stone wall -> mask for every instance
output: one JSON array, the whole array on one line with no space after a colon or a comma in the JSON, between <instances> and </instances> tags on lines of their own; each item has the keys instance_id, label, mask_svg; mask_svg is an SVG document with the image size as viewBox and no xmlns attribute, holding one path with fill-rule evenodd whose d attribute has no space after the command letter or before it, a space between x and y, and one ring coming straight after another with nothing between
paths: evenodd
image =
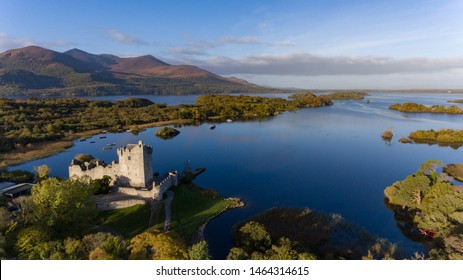
<instances>
[{"instance_id":1,"label":"stone wall","mask_svg":"<svg viewBox=\"0 0 463 280\"><path fill-rule=\"evenodd\" d=\"M96 199L97 205L98 208L102 210L111 210L129 207L136 205L142 204L146 204L148 203L146 200L133 198L125 199L118 199L114 197L113 196L112 198L110 194L105 196L108 196L106 197L101 197Z\"/></svg>"},{"instance_id":2,"label":"stone wall","mask_svg":"<svg viewBox=\"0 0 463 280\"><path fill-rule=\"evenodd\" d=\"M130 187L119 187L117 191L120 193L127 194L125 195L135 196L146 199L153 198L153 191L151 190L143 190Z\"/></svg>"},{"instance_id":3,"label":"stone wall","mask_svg":"<svg viewBox=\"0 0 463 280\"><path fill-rule=\"evenodd\" d=\"M177 172L173 171L168 173L166 177L165 177L159 182L154 182L153 185L152 194L154 199L157 200L161 200L163 195L165 191L169 189L170 187L178 185L178 176Z\"/></svg>"},{"instance_id":4,"label":"stone wall","mask_svg":"<svg viewBox=\"0 0 463 280\"><path fill-rule=\"evenodd\" d=\"M91 165L87 163L81 163L74 159L69 168L69 178L74 176L81 177L86 175L94 179L100 179L104 176L110 176L114 183L116 179L119 172L119 164L107 165L100 163L102 162L97 162L97 164Z\"/></svg>"}]
</instances>

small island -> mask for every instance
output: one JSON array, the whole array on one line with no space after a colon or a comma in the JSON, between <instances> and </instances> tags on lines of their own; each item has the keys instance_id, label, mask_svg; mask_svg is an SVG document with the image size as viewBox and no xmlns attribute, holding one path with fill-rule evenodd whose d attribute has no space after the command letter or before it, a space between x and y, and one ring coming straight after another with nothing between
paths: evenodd
<instances>
[{"instance_id":1,"label":"small island","mask_svg":"<svg viewBox=\"0 0 463 280\"><path fill-rule=\"evenodd\" d=\"M383 140L390 142L391 141L393 137L393 133L391 128L390 128L386 129L386 130L382 132L381 136Z\"/></svg>"},{"instance_id":2,"label":"small island","mask_svg":"<svg viewBox=\"0 0 463 280\"><path fill-rule=\"evenodd\" d=\"M172 139L179 134L180 134L180 131L179 131L174 128L170 127L164 127L158 130L157 130L155 134L156 136L165 140L170 139Z\"/></svg>"},{"instance_id":3,"label":"small island","mask_svg":"<svg viewBox=\"0 0 463 280\"><path fill-rule=\"evenodd\" d=\"M449 100L446 102L453 103L463 103L463 99L459 99L455 100Z\"/></svg>"},{"instance_id":4,"label":"small island","mask_svg":"<svg viewBox=\"0 0 463 280\"><path fill-rule=\"evenodd\" d=\"M429 130L418 130L410 133L408 138L414 141L414 143L421 144L437 144L441 146L449 146L453 148L458 148L463 145L463 130L449 129L444 129L436 130L431 129Z\"/></svg>"},{"instance_id":5,"label":"small island","mask_svg":"<svg viewBox=\"0 0 463 280\"><path fill-rule=\"evenodd\" d=\"M463 258L463 236L462 232L463 218L463 187L451 184L447 175L439 173L439 169L446 169L443 163L437 160L430 160L421 165L418 171L410 175L403 180L394 183L385 189L384 192L388 208L394 211L397 225L406 236L412 239L423 243L429 247L429 259L446 259L450 260ZM451 167L452 172L456 171Z\"/></svg>"},{"instance_id":6,"label":"small island","mask_svg":"<svg viewBox=\"0 0 463 280\"><path fill-rule=\"evenodd\" d=\"M365 96L369 96L370 95L366 92L360 91L340 91L338 92L337 92L325 95L324 96L332 100L363 100ZM369 102L367 99L366 102L368 101L369 104Z\"/></svg>"},{"instance_id":7,"label":"small island","mask_svg":"<svg viewBox=\"0 0 463 280\"><path fill-rule=\"evenodd\" d=\"M426 113L447 114L463 114L463 109L459 106L455 105L449 106L436 105L428 106L421 104L414 103L408 102L410 103L399 104L395 104L391 105L387 108L398 111L402 112L415 113Z\"/></svg>"}]
</instances>

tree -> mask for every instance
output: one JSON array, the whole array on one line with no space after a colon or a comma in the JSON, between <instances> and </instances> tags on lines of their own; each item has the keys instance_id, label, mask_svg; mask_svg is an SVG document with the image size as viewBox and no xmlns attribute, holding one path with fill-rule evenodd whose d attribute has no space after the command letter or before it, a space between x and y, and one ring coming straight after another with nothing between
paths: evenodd
<instances>
[{"instance_id":1,"label":"tree","mask_svg":"<svg viewBox=\"0 0 463 280\"><path fill-rule=\"evenodd\" d=\"M210 258L207 241L203 240L202 240L197 243L192 245L189 249L188 251L189 259L192 260L209 260Z\"/></svg>"},{"instance_id":2,"label":"tree","mask_svg":"<svg viewBox=\"0 0 463 280\"><path fill-rule=\"evenodd\" d=\"M178 235L171 231L167 232L162 232L155 230L149 232L145 232L132 238L129 248L130 252L130 259L141 260L153 259L154 260L183 260L188 259L188 254L187 249Z\"/></svg>"},{"instance_id":3,"label":"tree","mask_svg":"<svg viewBox=\"0 0 463 280\"><path fill-rule=\"evenodd\" d=\"M285 237L281 237L278 242L278 245L272 245L271 250L267 251L268 259L277 260L297 260L298 258L298 253L297 251L293 249L293 242L289 239Z\"/></svg>"},{"instance_id":4,"label":"tree","mask_svg":"<svg viewBox=\"0 0 463 280\"><path fill-rule=\"evenodd\" d=\"M256 251L260 251L262 252L270 248L271 244L271 240L270 235L262 224L254 221L250 221L240 228L239 231L240 236L238 242L238 246L244 248L248 253Z\"/></svg>"},{"instance_id":5,"label":"tree","mask_svg":"<svg viewBox=\"0 0 463 280\"><path fill-rule=\"evenodd\" d=\"M18 235L16 246L18 250L20 259L42 259L39 246L49 241L49 235L47 231L40 227L35 226L31 226L21 230Z\"/></svg>"},{"instance_id":6,"label":"tree","mask_svg":"<svg viewBox=\"0 0 463 280\"><path fill-rule=\"evenodd\" d=\"M34 170L37 172L39 180L43 180L47 178L51 172L51 170L46 164L34 167Z\"/></svg>"},{"instance_id":7,"label":"tree","mask_svg":"<svg viewBox=\"0 0 463 280\"><path fill-rule=\"evenodd\" d=\"M30 207L31 219L34 224L53 229L56 234L63 236L75 235L80 233L87 228L96 216L95 204L91 196L92 190L88 183L83 180L59 180L55 178L50 178L41 181L39 185L32 188L31 203Z\"/></svg>"},{"instance_id":8,"label":"tree","mask_svg":"<svg viewBox=\"0 0 463 280\"><path fill-rule=\"evenodd\" d=\"M4 231L8 226L11 222L11 215L7 209L6 207L0 207L0 232L4 232Z\"/></svg>"},{"instance_id":9,"label":"tree","mask_svg":"<svg viewBox=\"0 0 463 280\"><path fill-rule=\"evenodd\" d=\"M102 194L106 194L110 191L111 187L110 188L110 183L112 179L110 176L106 175L105 175L100 179L95 179L91 181L91 183L93 187L93 192L95 195Z\"/></svg>"},{"instance_id":10,"label":"tree","mask_svg":"<svg viewBox=\"0 0 463 280\"><path fill-rule=\"evenodd\" d=\"M79 160L81 162L89 162L95 158L92 155L88 154L79 154L75 156L75 159Z\"/></svg>"},{"instance_id":11,"label":"tree","mask_svg":"<svg viewBox=\"0 0 463 280\"><path fill-rule=\"evenodd\" d=\"M442 161L438 160L429 160L420 166L419 172L421 172L427 175L431 176L431 185L435 184L437 181L437 168L440 167L444 167L444 165Z\"/></svg>"},{"instance_id":12,"label":"tree","mask_svg":"<svg viewBox=\"0 0 463 280\"><path fill-rule=\"evenodd\" d=\"M86 249L85 245L81 240L68 237L64 240L63 244L64 248L64 252L66 256L66 259L73 260L84 260L88 258L88 253Z\"/></svg>"},{"instance_id":13,"label":"tree","mask_svg":"<svg viewBox=\"0 0 463 280\"><path fill-rule=\"evenodd\" d=\"M238 247L234 247L230 249L230 251L227 256L227 260L245 260L249 259L249 255L248 254L243 248Z\"/></svg>"}]
</instances>

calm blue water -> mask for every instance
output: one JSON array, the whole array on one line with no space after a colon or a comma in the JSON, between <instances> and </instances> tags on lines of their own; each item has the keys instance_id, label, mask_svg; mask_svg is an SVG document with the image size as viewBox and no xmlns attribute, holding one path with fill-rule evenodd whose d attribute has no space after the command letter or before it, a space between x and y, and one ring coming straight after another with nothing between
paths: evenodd
<instances>
[{"instance_id":1,"label":"calm blue water","mask_svg":"<svg viewBox=\"0 0 463 280\"><path fill-rule=\"evenodd\" d=\"M107 139L98 139L98 135L84 142L76 142L74 147L58 155L20 165L14 168L32 170L34 166L46 164L52 168L52 175L66 177L68 173L67 166L77 153L89 153L108 162L117 158L115 150L101 150L109 142L121 146L141 140L154 147L153 164L155 171L163 173L171 169L183 170L185 162L189 161L192 168L206 167L208 171L198 177L197 184L217 190L225 196L240 197L247 203L247 207L227 212L212 221L206 230L205 235L213 255L217 258L224 258L231 246L230 232L233 224L252 215L270 208L283 206L308 207L319 211L340 213L343 217L363 227L369 231L397 243L409 253L423 250L422 246L407 239L396 226L393 214L384 204L384 188L416 171L423 162L430 159L437 159L447 163L461 162L463 149L424 145L403 144L396 142L400 136L407 136L409 132L417 129L462 128L463 116L452 115L408 114L388 110L387 106L394 103L415 102L431 105L436 104L448 105L447 100L463 98L460 94L400 94L376 93L366 98L372 102L366 105L363 101L336 101L334 106L289 112L265 121L224 123L211 130L207 124L181 128L181 134L172 140L162 140L154 136L156 128L148 129L136 136L130 133L108 134ZM176 97L170 96L158 101L160 97L150 97L154 102L172 104L193 103L196 97L186 96ZM386 144L379 136L385 128L392 128L395 136L391 144ZM93 139L96 143L90 144Z\"/></svg>"}]
</instances>

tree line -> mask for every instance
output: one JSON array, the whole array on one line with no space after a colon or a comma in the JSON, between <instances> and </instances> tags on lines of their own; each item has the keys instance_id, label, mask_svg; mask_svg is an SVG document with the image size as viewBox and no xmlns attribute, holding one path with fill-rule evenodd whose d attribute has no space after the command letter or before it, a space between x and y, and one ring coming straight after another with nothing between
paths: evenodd
<instances>
[{"instance_id":1,"label":"tree line","mask_svg":"<svg viewBox=\"0 0 463 280\"><path fill-rule=\"evenodd\" d=\"M307 93L299 96L293 100L287 100L280 98L269 98L253 96L207 95L198 97L196 104L168 106L164 104L157 104L145 99L133 98L114 102L82 99L76 98L49 100L40 100L36 99L18 100L0 99L0 152L10 151L17 147L26 146L36 142L61 139L68 137L73 137L76 133L100 129L106 129L112 131L134 128L138 125L162 121L181 120L187 119L201 121L212 119L223 121L229 118L236 120L255 119L273 116L281 112L298 110L302 108L332 105L330 100Z\"/></svg>"},{"instance_id":2,"label":"tree line","mask_svg":"<svg viewBox=\"0 0 463 280\"><path fill-rule=\"evenodd\" d=\"M421 104L414 103L408 102L410 103L398 104L394 104L389 106L388 108L392 110L394 110L402 112L419 113L432 113L453 114L463 114L463 110L460 106L454 105L450 106L436 105L428 106Z\"/></svg>"}]
</instances>

